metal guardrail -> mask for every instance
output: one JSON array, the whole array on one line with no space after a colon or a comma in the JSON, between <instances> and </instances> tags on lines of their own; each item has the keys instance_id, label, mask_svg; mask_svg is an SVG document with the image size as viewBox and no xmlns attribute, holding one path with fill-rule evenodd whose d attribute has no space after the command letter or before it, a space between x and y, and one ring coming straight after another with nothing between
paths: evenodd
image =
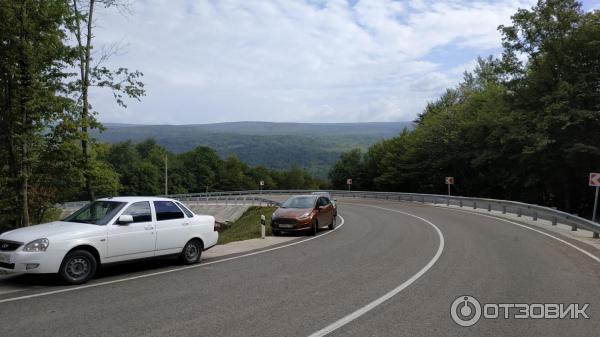
<instances>
[{"instance_id":1,"label":"metal guardrail","mask_svg":"<svg viewBox=\"0 0 600 337\"><path fill-rule=\"evenodd\" d=\"M578 216L549 207L505 200L454 196L411 193L331 190L320 190L324 192L328 192L335 197L344 197L378 199L418 202L449 206L470 207L474 209L486 209L490 211L498 211L504 214L514 214L520 217L529 217L534 221L540 219L550 221L552 225L563 224L570 226L574 232L579 228L591 231L594 238L600 238L600 224ZM181 194L171 195L167 197L189 200L189 198L208 198L259 195L283 195L308 194L319 190L248 190L246 191L236 191L203 193Z\"/></svg>"},{"instance_id":2,"label":"metal guardrail","mask_svg":"<svg viewBox=\"0 0 600 337\"><path fill-rule=\"evenodd\" d=\"M205 203L214 202L218 205L220 203L224 205L235 204L246 204L250 203L253 204L257 204L261 207L264 203L267 206L278 206L282 203L276 201L260 197L253 195L249 195L239 194L237 195L211 196L184 196L186 195L169 196L169 197L180 201L184 203Z\"/></svg>"},{"instance_id":3,"label":"metal guardrail","mask_svg":"<svg viewBox=\"0 0 600 337\"><path fill-rule=\"evenodd\" d=\"M600 224L578 216L548 207L512 201L491 199L441 195L409 193L332 190L246 190L242 191L178 194L164 196L186 202L208 202L213 201L217 203L222 202L226 205L230 202L256 202L268 205L279 205L279 202L262 197L261 195L284 195L307 194L319 191L328 192L335 197L379 199L427 203L439 205L466 207L477 209L484 209L517 215L519 217L530 217L534 221L541 219L549 221L554 225L563 224L570 226L574 232L579 228L593 232L593 238L600 238ZM57 206L64 208L82 207L87 202L69 202Z\"/></svg>"}]
</instances>

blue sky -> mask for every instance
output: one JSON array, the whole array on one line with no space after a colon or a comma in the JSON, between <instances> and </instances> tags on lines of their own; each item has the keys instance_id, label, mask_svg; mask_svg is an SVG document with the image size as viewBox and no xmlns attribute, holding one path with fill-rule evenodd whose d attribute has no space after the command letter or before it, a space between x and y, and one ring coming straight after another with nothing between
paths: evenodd
<instances>
[{"instance_id":1,"label":"blue sky","mask_svg":"<svg viewBox=\"0 0 600 337\"><path fill-rule=\"evenodd\" d=\"M92 103L102 122L158 124L190 124L248 120L302 122L358 122L411 120L446 88L458 84L464 71L472 68L477 57L500 53L500 37L496 29L498 25L510 23L510 16L519 8L530 8L535 1L523 0L468 1L454 0L423 0L405 1L383 0L214 0L210 1L141 0L132 2L128 12L103 9L99 12L95 39L98 47L121 44L119 51L108 63L115 67L123 66L144 71L147 94L140 103L130 101L127 109L118 108L108 92L93 91ZM600 8L600 0L584 1L585 9Z\"/></svg>"}]
</instances>

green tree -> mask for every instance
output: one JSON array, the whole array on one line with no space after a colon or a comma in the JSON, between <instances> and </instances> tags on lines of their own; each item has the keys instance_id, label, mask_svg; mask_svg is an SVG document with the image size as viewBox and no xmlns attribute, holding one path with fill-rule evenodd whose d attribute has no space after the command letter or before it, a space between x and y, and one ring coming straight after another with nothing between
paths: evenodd
<instances>
[{"instance_id":1,"label":"green tree","mask_svg":"<svg viewBox=\"0 0 600 337\"><path fill-rule=\"evenodd\" d=\"M16 1L1 1L0 6L0 37L2 44L0 51L0 105L2 110L0 122L2 151L2 174L7 176L3 180L2 186L6 189L2 191L3 214L9 214L8 218L3 220L22 227L31 223L29 195L32 191L31 183L36 165L46 141L46 126L57 122L71 105L71 101L64 96L65 92L63 81L67 75L65 69L71 60L71 49L65 44L66 34L64 28L68 23L68 8L64 1L49 1L20 0ZM37 190L40 198L48 193Z\"/></svg>"},{"instance_id":2,"label":"green tree","mask_svg":"<svg viewBox=\"0 0 600 337\"><path fill-rule=\"evenodd\" d=\"M365 179L364 169L363 152L358 149L341 153L340 159L333 167L330 171L329 176L333 189L346 189L347 187L346 183L348 178L353 179L352 189L372 189L373 187L368 185L370 182Z\"/></svg>"},{"instance_id":3,"label":"green tree","mask_svg":"<svg viewBox=\"0 0 600 337\"><path fill-rule=\"evenodd\" d=\"M513 16L513 26L501 27L506 59L520 55L527 55L528 61L515 71L526 74L512 81L515 92L514 109L521 112L520 122L528 126L527 137L520 136L523 142L522 162L536 174L528 180L537 185L544 202L556 204L569 211L577 211L578 205L589 203L582 194L588 172L600 165L599 135L597 131L600 124L600 96L597 83L600 79L600 46L597 41L600 33L598 12L584 13L578 1L540 1L530 10L521 10Z\"/></svg>"},{"instance_id":4,"label":"green tree","mask_svg":"<svg viewBox=\"0 0 600 337\"><path fill-rule=\"evenodd\" d=\"M93 40L93 29L95 25L95 16L98 5L106 8L123 6L120 2L115 0L71 0L70 10L73 20L69 26L77 45L76 51L77 59L76 65L79 71L79 79L71 84L71 89L78 102L74 119L80 135L82 153L81 158L81 165L84 173L85 185L88 200L95 200L95 193L93 187L93 170L89 130L102 127L95 117L97 113L93 110L89 97L90 87L107 88L111 90L119 106L126 107L124 96L139 100L145 95L144 86L140 79L144 75L139 71L130 72L127 68L120 68L114 71L102 65L111 56L111 51L101 54L95 64L92 52L94 47Z\"/></svg>"}]
</instances>

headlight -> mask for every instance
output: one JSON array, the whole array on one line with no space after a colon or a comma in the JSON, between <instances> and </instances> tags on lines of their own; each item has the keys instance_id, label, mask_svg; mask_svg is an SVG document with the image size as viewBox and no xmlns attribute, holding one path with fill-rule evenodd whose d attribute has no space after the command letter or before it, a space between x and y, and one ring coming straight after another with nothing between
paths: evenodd
<instances>
[{"instance_id":1,"label":"headlight","mask_svg":"<svg viewBox=\"0 0 600 337\"><path fill-rule=\"evenodd\" d=\"M301 219L305 219L309 217L310 217L311 213L312 212L308 212L304 214L303 214L298 218Z\"/></svg>"},{"instance_id":2,"label":"headlight","mask_svg":"<svg viewBox=\"0 0 600 337\"><path fill-rule=\"evenodd\" d=\"M25 251L31 252L35 252L46 251L49 245L49 240L45 238L41 238L43 239L38 239L28 243L23 249Z\"/></svg>"}]
</instances>

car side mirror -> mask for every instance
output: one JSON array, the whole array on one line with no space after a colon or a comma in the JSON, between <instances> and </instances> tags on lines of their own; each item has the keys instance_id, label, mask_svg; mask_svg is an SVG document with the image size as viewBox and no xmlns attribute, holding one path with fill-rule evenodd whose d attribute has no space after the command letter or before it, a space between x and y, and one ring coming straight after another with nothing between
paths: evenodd
<instances>
[{"instance_id":1,"label":"car side mirror","mask_svg":"<svg viewBox=\"0 0 600 337\"><path fill-rule=\"evenodd\" d=\"M122 215L118 218L117 223L119 225L127 225L131 223L133 223L134 220L132 215Z\"/></svg>"}]
</instances>

